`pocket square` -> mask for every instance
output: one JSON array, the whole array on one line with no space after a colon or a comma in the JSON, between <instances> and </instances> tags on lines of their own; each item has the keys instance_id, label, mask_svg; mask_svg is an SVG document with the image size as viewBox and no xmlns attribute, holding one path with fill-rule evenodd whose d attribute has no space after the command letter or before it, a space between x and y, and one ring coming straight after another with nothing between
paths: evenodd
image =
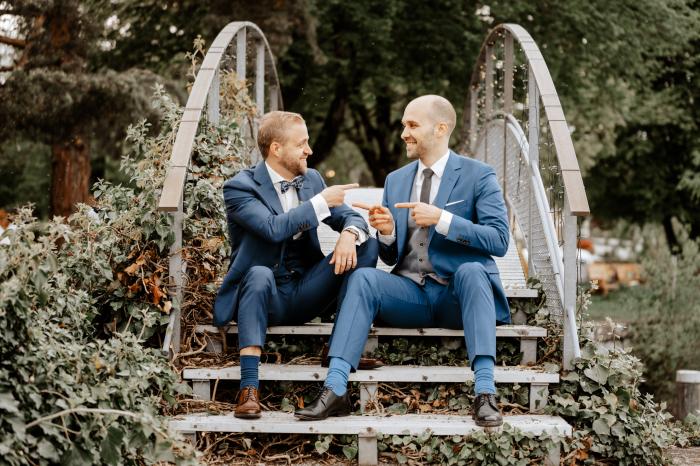
<instances>
[{"instance_id":1,"label":"pocket square","mask_svg":"<svg viewBox=\"0 0 700 466\"><path fill-rule=\"evenodd\" d=\"M451 202L445 204L445 208L446 207L457 204L463 202L465 202L465 200L460 200Z\"/></svg>"}]
</instances>

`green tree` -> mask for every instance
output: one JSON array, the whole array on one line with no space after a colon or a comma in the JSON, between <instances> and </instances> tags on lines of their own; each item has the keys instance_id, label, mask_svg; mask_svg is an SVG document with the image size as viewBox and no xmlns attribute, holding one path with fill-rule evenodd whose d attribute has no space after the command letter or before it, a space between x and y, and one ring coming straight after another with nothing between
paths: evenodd
<instances>
[{"instance_id":1,"label":"green tree","mask_svg":"<svg viewBox=\"0 0 700 466\"><path fill-rule=\"evenodd\" d=\"M110 148L122 139L124 127L131 121L152 114L148 97L157 78L152 72L135 68L119 72L94 66L94 56L107 50L109 45L98 40L110 11L102 1L57 0L18 0L13 2L7 12L16 19L20 38L0 38L2 42L17 49L7 79L0 87L0 120L4 123L0 128L0 142L19 138L47 143L51 149L51 185L50 200L51 214L68 215L76 203L87 201L91 175L91 141L95 140Z\"/></svg>"}]
</instances>

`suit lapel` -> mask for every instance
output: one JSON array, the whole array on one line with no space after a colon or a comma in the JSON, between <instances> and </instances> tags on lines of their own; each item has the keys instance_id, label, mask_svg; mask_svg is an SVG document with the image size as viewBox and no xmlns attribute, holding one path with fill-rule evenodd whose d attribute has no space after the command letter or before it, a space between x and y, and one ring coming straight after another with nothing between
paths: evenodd
<instances>
[{"instance_id":1,"label":"suit lapel","mask_svg":"<svg viewBox=\"0 0 700 466\"><path fill-rule=\"evenodd\" d=\"M418 165L417 160L413 165L412 169L408 170L404 176L399 182L398 191L398 202L410 202L413 185L415 178ZM402 257L401 256L406 240L408 224L408 214L410 209L403 208L398 210L396 225L397 235L398 257Z\"/></svg>"},{"instance_id":2,"label":"suit lapel","mask_svg":"<svg viewBox=\"0 0 700 466\"><path fill-rule=\"evenodd\" d=\"M254 172L254 180L259 184L259 191L263 199L271 208L276 214L283 214L283 209L279 200L279 197L273 185L264 161L260 161L256 166Z\"/></svg>"},{"instance_id":3,"label":"suit lapel","mask_svg":"<svg viewBox=\"0 0 700 466\"><path fill-rule=\"evenodd\" d=\"M436 207L443 209L450 195L460 176L460 165L456 155L451 150L449 156L443 175L438 192L433 202ZM431 226L429 234L428 245L432 239L435 232L435 226Z\"/></svg>"}]
</instances>

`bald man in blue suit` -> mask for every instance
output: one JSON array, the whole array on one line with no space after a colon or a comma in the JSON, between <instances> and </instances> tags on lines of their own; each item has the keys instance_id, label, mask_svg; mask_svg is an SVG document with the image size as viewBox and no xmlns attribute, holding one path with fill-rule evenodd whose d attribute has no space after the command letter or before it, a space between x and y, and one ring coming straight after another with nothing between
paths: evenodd
<instances>
[{"instance_id":1,"label":"bald man in blue suit","mask_svg":"<svg viewBox=\"0 0 700 466\"><path fill-rule=\"evenodd\" d=\"M494 171L488 165L459 155L448 149L449 137L456 124L455 110L447 100L437 95L421 96L409 103L404 112L402 138L406 144L408 157L417 160L389 174L386 180L382 205L353 205L370 210L370 225L378 230L379 255L386 264L395 266L391 274L375 269L362 269L351 275L347 285L347 293L337 317L330 347L330 367L323 389L315 400L305 408L295 411L300 420L315 420L349 413L347 382L350 369L356 368L371 326L375 319L383 325L408 328L439 327L463 329L468 355L475 374L475 393L474 418L477 425L493 427L503 423L495 396L494 373L497 323L510 323L510 313L507 300L493 256L504 256L508 248L509 230L505 203Z\"/></svg>"}]
</instances>

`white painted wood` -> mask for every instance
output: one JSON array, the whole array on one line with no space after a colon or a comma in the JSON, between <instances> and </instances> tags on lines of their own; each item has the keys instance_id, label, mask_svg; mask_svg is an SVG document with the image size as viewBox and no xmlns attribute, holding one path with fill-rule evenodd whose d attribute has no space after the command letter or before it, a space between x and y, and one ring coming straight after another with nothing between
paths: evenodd
<instances>
[{"instance_id":1,"label":"white painted wood","mask_svg":"<svg viewBox=\"0 0 700 466\"><path fill-rule=\"evenodd\" d=\"M177 431L194 432L214 432L323 434L352 434L419 435L428 430L435 435L466 435L481 430L469 416L457 415L431 415L409 414L398 416L357 416L335 417L320 421L299 421L290 413L264 411L260 419L252 420L239 419L229 415L188 415L176 416L170 420L170 426ZM521 431L538 435L545 432L568 436L572 436L572 427L560 417L544 415L518 415L516 416L504 416L504 422Z\"/></svg>"},{"instance_id":2,"label":"white painted wood","mask_svg":"<svg viewBox=\"0 0 700 466\"><path fill-rule=\"evenodd\" d=\"M262 116L264 112L265 106L264 98L265 94L265 55L266 51L264 42L261 40L256 43L256 67L255 86L256 104L258 115Z\"/></svg>"},{"instance_id":3,"label":"white painted wood","mask_svg":"<svg viewBox=\"0 0 700 466\"><path fill-rule=\"evenodd\" d=\"M407 366L387 366L370 370L359 370L349 375L350 382L452 382L456 383L474 380L473 372L467 367L457 366ZM261 364L259 368L259 380L294 381L324 381L328 369L317 365ZM535 383L546 384L559 382L559 373L546 373L541 369L516 366L514 367L496 367L494 373L496 383ZM240 365L220 368L187 368L182 371L182 378L188 380L203 380L207 379L240 380Z\"/></svg>"},{"instance_id":4,"label":"white painted wood","mask_svg":"<svg viewBox=\"0 0 700 466\"><path fill-rule=\"evenodd\" d=\"M199 400L206 401L211 401L211 384L209 379L203 379L201 380L193 380L193 390L194 398Z\"/></svg>"},{"instance_id":5,"label":"white painted wood","mask_svg":"<svg viewBox=\"0 0 700 466\"><path fill-rule=\"evenodd\" d=\"M556 446L549 450L547 455L544 460L544 466L559 466L561 461L560 446Z\"/></svg>"},{"instance_id":6,"label":"white painted wood","mask_svg":"<svg viewBox=\"0 0 700 466\"><path fill-rule=\"evenodd\" d=\"M236 71L238 79L245 79L246 77L246 28L244 27L239 30L236 36Z\"/></svg>"},{"instance_id":7,"label":"white painted wood","mask_svg":"<svg viewBox=\"0 0 700 466\"><path fill-rule=\"evenodd\" d=\"M564 226L563 262L564 274L563 278L564 286L564 311L563 358L562 365L565 370L573 370L573 359L582 357L581 356L578 338L577 325L575 321L575 311L577 299L577 230L577 217L570 214L567 200L565 195L563 216Z\"/></svg>"},{"instance_id":8,"label":"white painted wood","mask_svg":"<svg viewBox=\"0 0 700 466\"><path fill-rule=\"evenodd\" d=\"M429 328L408 328L372 327L369 335L376 336L426 336L449 337L463 337L463 330L459 329ZM331 335L333 323L308 323L300 326L272 326L267 329L267 335ZM496 327L496 338L535 338L547 336L547 330L541 327L522 325L505 325ZM199 325L195 328L197 333L209 333L218 334L219 330L216 326ZM226 328L228 334L238 334L238 328L235 324Z\"/></svg>"},{"instance_id":9,"label":"white painted wood","mask_svg":"<svg viewBox=\"0 0 700 466\"><path fill-rule=\"evenodd\" d=\"M542 411L547 404L549 392L549 388L547 384L534 383L530 385L529 401L530 399L530 413L538 413Z\"/></svg>"},{"instance_id":10,"label":"white painted wood","mask_svg":"<svg viewBox=\"0 0 700 466\"><path fill-rule=\"evenodd\" d=\"M530 364L534 364L537 359L537 340L533 338L521 338L520 343L520 350L522 354L521 364L525 365Z\"/></svg>"},{"instance_id":11,"label":"white painted wood","mask_svg":"<svg viewBox=\"0 0 700 466\"><path fill-rule=\"evenodd\" d=\"M700 371L694 370L676 370L676 382L682 383L695 384L700 384Z\"/></svg>"},{"instance_id":12,"label":"white painted wood","mask_svg":"<svg viewBox=\"0 0 700 466\"><path fill-rule=\"evenodd\" d=\"M360 385L360 397L361 407L360 409L362 413L365 413L367 404L372 402L376 402L377 393L378 387L378 383L364 383Z\"/></svg>"},{"instance_id":13,"label":"white painted wood","mask_svg":"<svg viewBox=\"0 0 700 466\"><path fill-rule=\"evenodd\" d=\"M358 466L373 466L378 464L378 458L377 439L376 434L370 434L360 433L358 436Z\"/></svg>"},{"instance_id":14,"label":"white painted wood","mask_svg":"<svg viewBox=\"0 0 700 466\"><path fill-rule=\"evenodd\" d=\"M210 123L214 125L218 125L220 120L220 71L218 67L214 71L214 75L207 97L207 117Z\"/></svg>"}]
</instances>

